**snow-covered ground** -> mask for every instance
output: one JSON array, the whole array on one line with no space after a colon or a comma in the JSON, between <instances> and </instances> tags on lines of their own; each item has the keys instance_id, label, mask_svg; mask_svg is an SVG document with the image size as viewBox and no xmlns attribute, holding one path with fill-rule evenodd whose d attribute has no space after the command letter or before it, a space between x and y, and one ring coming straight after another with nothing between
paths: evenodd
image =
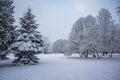
<instances>
[{"instance_id":1,"label":"snow-covered ground","mask_svg":"<svg viewBox=\"0 0 120 80\"><path fill-rule=\"evenodd\" d=\"M113 58L112 59L108 58L97 59L93 58L86 58L88 59L81 58L80 59L78 55L72 55L71 57L67 57L61 54L52 54L44 55L46 54L42 54L38 55L40 58L39 64L35 65L23 66L15 66L11 64L11 61L13 60L0 61L0 80L120 80L120 55L118 56L113 56Z\"/></svg>"}]
</instances>

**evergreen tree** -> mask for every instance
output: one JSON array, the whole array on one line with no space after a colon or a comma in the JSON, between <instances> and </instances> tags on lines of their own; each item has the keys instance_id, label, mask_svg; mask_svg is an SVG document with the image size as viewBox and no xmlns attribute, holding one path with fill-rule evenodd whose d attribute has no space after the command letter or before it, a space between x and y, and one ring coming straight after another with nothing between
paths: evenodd
<instances>
[{"instance_id":1,"label":"evergreen tree","mask_svg":"<svg viewBox=\"0 0 120 80\"><path fill-rule=\"evenodd\" d=\"M32 13L32 11L29 7L26 12L24 14L23 18L20 18L20 25L21 25L20 29L16 30L21 34L17 37L16 41L17 42L15 42L11 45L11 49L14 51L15 55L15 56L18 58L14 60L13 63L17 64L15 65L20 65L31 64L38 63L39 58L38 58L34 55L38 53L41 51L41 47L43 46L43 40L42 42L41 37L42 37L39 32L36 31L38 24L36 24L36 20L34 20L35 17Z\"/></svg>"},{"instance_id":2,"label":"evergreen tree","mask_svg":"<svg viewBox=\"0 0 120 80\"><path fill-rule=\"evenodd\" d=\"M6 59L8 58L6 56L8 52L8 48L13 41L13 40L15 36L14 37L15 31L15 26L13 26L13 24L15 21L13 16L14 10L13 2L15 1L12 0L0 0L0 58L1 60Z\"/></svg>"}]
</instances>

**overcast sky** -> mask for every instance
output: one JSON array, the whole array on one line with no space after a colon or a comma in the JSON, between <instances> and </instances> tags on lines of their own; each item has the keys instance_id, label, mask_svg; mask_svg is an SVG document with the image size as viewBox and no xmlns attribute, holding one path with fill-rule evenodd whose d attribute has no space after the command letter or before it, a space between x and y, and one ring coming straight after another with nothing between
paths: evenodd
<instances>
[{"instance_id":1,"label":"overcast sky","mask_svg":"<svg viewBox=\"0 0 120 80\"><path fill-rule=\"evenodd\" d=\"M58 39L68 39L69 34L71 30L73 23L80 17L82 17L90 14L94 16L96 16L101 8L108 8L111 13L114 19L116 19L117 18L116 13L116 7L119 6L120 6L120 0L14 0L15 9L15 13L14 15L16 20L16 24L19 25L19 18L23 16L23 14L28 7L30 6L33 10L33 14L36 15L36 19L38 24L40 24L38 28L38 29L41 33L43 35L49 38L50 41L53 42L57 40Z\"/></svg>"}]
</instances>

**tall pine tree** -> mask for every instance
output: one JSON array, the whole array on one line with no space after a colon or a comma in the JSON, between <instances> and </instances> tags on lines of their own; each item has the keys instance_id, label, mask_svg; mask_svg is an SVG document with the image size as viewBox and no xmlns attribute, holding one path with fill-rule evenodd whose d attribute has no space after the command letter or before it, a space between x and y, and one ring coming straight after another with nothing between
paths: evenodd
<instances>
[{"instance_id":1,"label":"tall pine tree","mask_svg":"<svg viewBox=\"0 0 120 80\"><path fill-rule=\"evenodd\" d=\"M25 13L24 12L23 18L20 18L20 29L18 29L18 32L21 34L17 37L16 41L17 42L15 42L11 45L11 49L15 52L15 56L18 57L12 62L15 63L17 65L22 65L31 64L38 63L38 61L39 59L34 55L40 52L41 50L42 45L43 47L43 41L41 39L42 35L39 34L41 33L36 31L36 30L38 26L38 24L36 24L36 20L34 20L35 17L32 13L32 11L29 7Z\"/></svg>"},{"instance_id":2,"label":"tall pine tree","mask_svg":"<svg viewBox=\"0 0 120 80\"><path fill-rule=\"evenodd\" d=\"M6 56L8 52L8 48L13 41L15 32L15 26L13 26L13 24L15 21L13 16L14 10L13 2L15 1L12 0L0 0L0 58L1 60L6 59L8 58Z\"/></svg>"}]
</instances>

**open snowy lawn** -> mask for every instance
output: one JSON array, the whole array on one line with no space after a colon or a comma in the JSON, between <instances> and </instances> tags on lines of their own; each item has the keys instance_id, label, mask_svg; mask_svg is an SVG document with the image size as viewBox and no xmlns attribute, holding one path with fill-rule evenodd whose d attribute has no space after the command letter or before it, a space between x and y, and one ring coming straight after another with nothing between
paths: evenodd
<instances>
[{"instance_id":1,"label":"open snowy lawn","mask_svg":"<svg viewBox=\"0 0 120 80\"><path fill-rule=\"evenodd\" d=\"M113 56L113 58L112 59L108 58L98 59L89 58L87 59L81 58L80 59L78 55L74 55L70 57L67 57L61 54L52 54L44 55L46 54L42 54L38 55L40 58L39 64L35 65L25 66L15 66L11 64L11 61L13 60L0 61L0 80L120 80L120 55L118 56Z\"/></svg>"}]
</instances>

